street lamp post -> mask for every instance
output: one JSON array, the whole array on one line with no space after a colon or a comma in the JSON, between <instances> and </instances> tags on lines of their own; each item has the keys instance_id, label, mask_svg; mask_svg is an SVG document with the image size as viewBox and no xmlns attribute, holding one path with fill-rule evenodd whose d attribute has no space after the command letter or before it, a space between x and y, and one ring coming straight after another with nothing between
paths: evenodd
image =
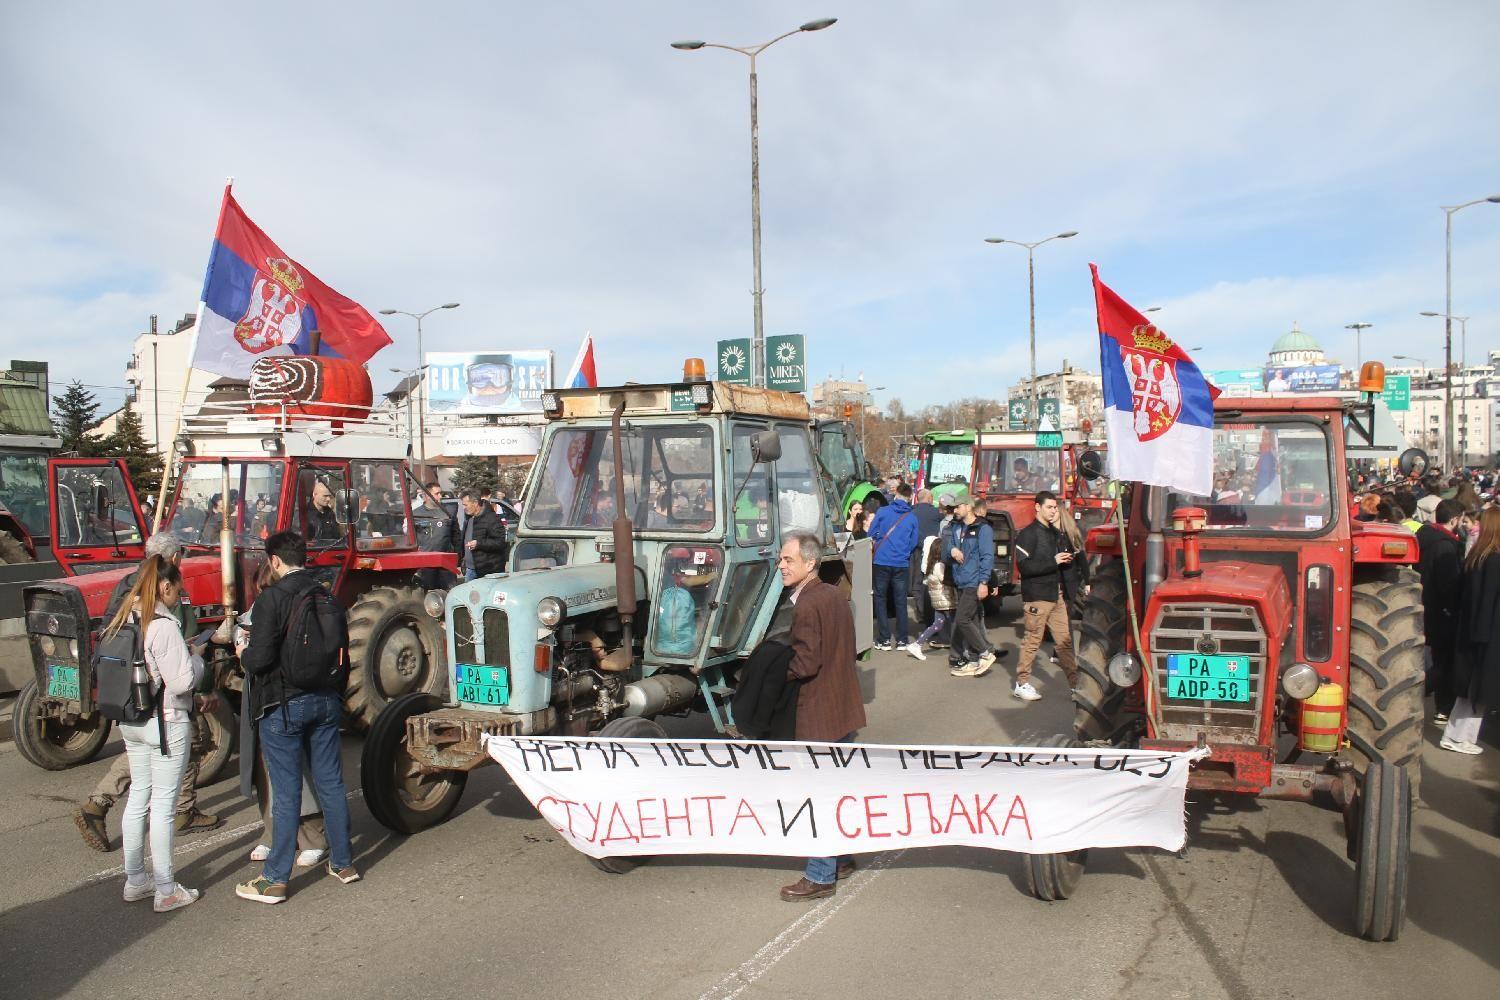
<instances>
[{"instance_id":1,"label":"street lamp post","mask_svg":"<svg viewBox=\"0 0 1500 1000\"><path fill-rule=\"evenodd\" d=\"M459 307L460 303L451 302L417 313L394 309L379 309L380 315L403 315L416 319L417 333L418 373L422 373L418 384L422 391L422 396L418 408L418 428L419 470L424 478L426 474L425 434L425 367L422 343L422 320L432 312Z\"/></svg>"},{"instance_id":2,"label":"street lamp post","mask_svg":"<svg viewBox=\"0 0 1500 1000\"><path fill-rule=\"evenodd\" d=\"M739 47L693 40L671 42L673 49L692 51L707 48L717 48L740 53L750 59L749 81L751 158L751 200L754 328L752 346L752 385L765 386L765 348L763 318L763 297L761 257L761 228L758 143L757 56L776 42L796 34L822 30L836 23L837 18L825 18L807 22L797 28L759 45Z\"/></svg>"},{"instance_id":3,"label":"street lamp post","mask_svg":"<svg viewBox=\"0 0 1500 1000\"><path fill-rule=\"evenodd\" d=\"M1349 329L1354 331L1356 339L1356 361L1355 372L1359 371L1362 363L1361 332L1365 329L1371 328L1373 324L1366 322L1355 322L1357 323L1346 324L1344 328Z\"/></svg>"},{"instance_id":4,"label":"street lamp post","mask_svg":"<svg viewBox=\"0 0 1500 1000\"><path fill-rule=\"evenodd\" d=\"M883 391L888 387L882 386L868 387L864 392L861 407L860 441L862 450L867 452L866 421L866 415L868 407L873 400L873 392Z\"/></svg>"},{"instance_id":5,"label":"street lamp post","mask_svg":"<svg viewBox=\"0 0 1500 1000\"><path fill-rule=\"evenodd\" d=\"M1052 240L1070 238L1077 235L1077 231L1066 231L1039 241L1029 243L997 237L986 238L984 242L995 245L1008 243L1026 248L1028 257L1029 319L1030 358L1030 378L1028 391L1029 407L1028 419L1035 424L1037 405L1036 376L1036 344L1034 278L1034 249Z\"/></svg>"},{"instance_id":6,"label":"street lamp post","mask_svg":"<svg viewBox=\"0 0 1500 1000\"><path fill-rule=\"evenodd\" d=\"M406 397L408 444L408 455L410 455L413 442L413 390L420 381L420 377L428 366L423 365L411 370L392 367L388 371L402 376L403 380L416 377L417 381L407 387Z\"/></svg>"},{"instance_id":7,"label":"street lamp post","mask_svg":"<svg viewBox=\"0 0 1500 1000\"><path fill-rule=\"evenodd\" d=\"M1422 311L1419 315L1426 317L1440 317L1450 321L1454 321L1460 323L1461 341L1461 347L1460 370L1466 367L1466 328L1467 316L1450 316L1444 313L1435 311Z\"/></svg>"},{"instance_id":8,"label":"street lamp post","mask_svg":"<svg viewBox=\"0 0 1500 1000\"><path fill-rule=\"evenodd\" d=\"M1452 218L1455 213L1465 208L1484 203L1500 203L1500 195L1493 195L1452 206L1440 206L1445 214L1445 339L1444 440L1444 467L1449 466L1452 447L1452 389L1451 366L1452 288Z\"/></svg>"}]
</instances>

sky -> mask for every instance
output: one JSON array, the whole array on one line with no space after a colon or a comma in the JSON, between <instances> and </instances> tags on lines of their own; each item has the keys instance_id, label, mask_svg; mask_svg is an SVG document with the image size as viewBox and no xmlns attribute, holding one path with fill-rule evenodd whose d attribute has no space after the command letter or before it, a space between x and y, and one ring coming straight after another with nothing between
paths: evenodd
<instances>
[{"instance_id":1,"label":"sky","mask_svg":"<svg viewBox=\"0 0 1500 1000\"><path fill-rule=\"evenodd\" d=\"M3 4L0 15L0 357L50 360L55 382L78 379L117 406L134 337L154 312L166 323L196 309L223 184L288 255L370 310L463 303L424 322L426 350L553 349L560 379L587 330L594 335L601 382L676 380L686 356L712 358L715 341L752 332L747 59L726 50L673 51L673 39L752 45L818 17L840 17L831 29L787 37L758 61L766 332L807 336L810 378L862 376L911 408L972 395L999 397L1029 368L1026 251L984 237L1029 241L1077 230L1036 250L1037 368L1099 364L1087 263L1098 262L1103 279L1211 369L1261 366L1272 342L1296 323L1346 366L1355 360L1350 322L1365 322L1363 357L1441 359L1443 301L1443 206L1500 194L1500 6L1486 0L1410 3L991 2L521 3L185 5L141 3ZM1468 316L1468 357L1500 347L1500 206L1481 203L1454 216L1453 313ZM370 362L377 391L419 362L411 321L390 316L393 344Z\"/></svg>"}]
</instances>

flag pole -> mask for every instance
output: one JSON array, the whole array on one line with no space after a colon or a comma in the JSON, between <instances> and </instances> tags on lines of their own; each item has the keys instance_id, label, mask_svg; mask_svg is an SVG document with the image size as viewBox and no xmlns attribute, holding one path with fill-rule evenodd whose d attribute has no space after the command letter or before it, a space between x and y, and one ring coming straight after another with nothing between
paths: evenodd
<instances>
[{"instance_id":1,"label":"flag pole","mask_svg":"<svg viewBox=\"0 0 1500 1000\"><path fill-rule=\"evenodd\" d=\"M1141 661L1143 673L1146 677L1145 694L1145 708L1154 733L1160 733L1160 705L1157 678L1147 650L1143 642L1134 597L1134 585L1131 570L1126 528L1123 511L1123 497L1116 496L1114 507L1124 577L1126 605L1137 654Z\"/></svg>"}]
</instances>

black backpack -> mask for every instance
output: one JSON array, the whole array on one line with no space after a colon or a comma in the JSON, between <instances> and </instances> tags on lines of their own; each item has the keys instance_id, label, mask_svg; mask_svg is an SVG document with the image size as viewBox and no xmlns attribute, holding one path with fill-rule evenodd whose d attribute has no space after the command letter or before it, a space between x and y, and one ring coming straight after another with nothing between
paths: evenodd
<instances>
[{"instance_id":1,"label":"black backpack","mask_svg":"<svg viewBox=\"0 0 1500 1000\"><path fill-rule=\"evenodd\" d=\"M346 611L321 584L310 588L294 598L289 614L280 657L280 669L285 682L302 691L343 691L348 677L348 632Z\"/></svg>"},{"instance_id":2,"label":"black backpack","mask_svg":"<svg viewBox=\"0 0 1500 1000\"><path fill-rule=\"evenodd\" d=\"M117 723L140 725L154 714L157 718L160 739L159 746L162 755L168 754L164 717L163 689L152 682L144 651L145 631L137 615L133 614L115 632L102 634L95 646L91 660L96 684L96 706L101 715Z\"/></svg>"}]
</instances>

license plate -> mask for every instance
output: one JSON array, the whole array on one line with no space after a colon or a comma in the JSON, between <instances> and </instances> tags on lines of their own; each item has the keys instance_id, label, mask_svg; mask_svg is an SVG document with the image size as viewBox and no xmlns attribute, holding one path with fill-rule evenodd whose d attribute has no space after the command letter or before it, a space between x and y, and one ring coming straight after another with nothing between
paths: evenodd
<instances>
[{"instance_id":1,"label":"license plate","mask_svg":"<svg viewBox=\"0 0 1500 1000\"><path fill-rule=\"evenodd\" d=\"M508 668L484 665L458 664L455 668L457 697L460 702L496 706L507 705L509 698L509 679Z\"/></svg>"},{"instance_id":2,"label":"license plate","mask_svg":"<svg viewBox=\"0 0 1500 1000\"><path fill-rule=\"evenodd\" d=\"M1248 657L1240 656L1185 654L1169 654L1167 658L1168 679L1167 698L1207 701L1248 702L1250 698L1249 674L1250 664Z\"/></svg>"},{"instance_id":3,"label":"license plate","mask_svg":"<svg viewBox=\"0 0 1500 1000\"><path fill-rule=\"evenodd\" d=\"M47 669L47 696L72 700L80 700L80 674L79 667L48 664Z\"/></svg>"}]
</instances>

